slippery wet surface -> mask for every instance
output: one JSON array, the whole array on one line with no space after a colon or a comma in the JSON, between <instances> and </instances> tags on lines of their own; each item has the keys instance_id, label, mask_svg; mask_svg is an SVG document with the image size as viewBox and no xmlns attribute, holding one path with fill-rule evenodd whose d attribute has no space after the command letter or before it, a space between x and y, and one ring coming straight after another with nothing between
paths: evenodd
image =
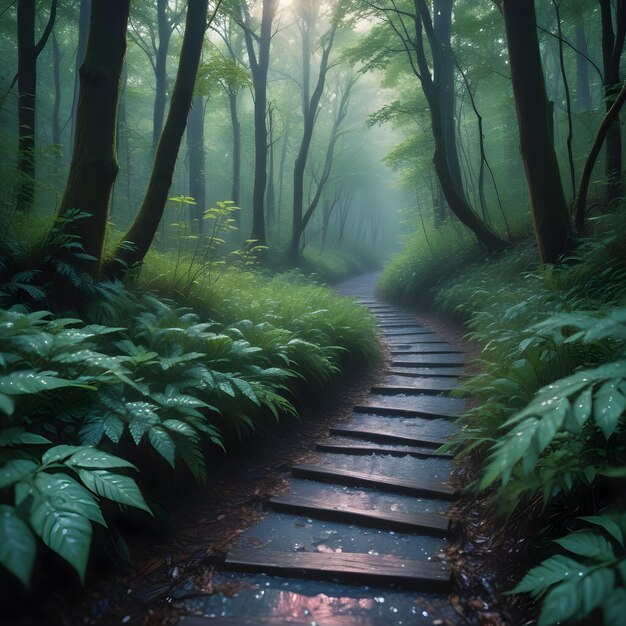
<instances>
[{"instance_id":1,"label":"slippery wet surface","mask_svg":"<svg viewBox=\"0 0 626 626\"><path fill-rule=\"evenodd\" d=\"M454 388L458 382L458 377L443 378L439 377L422 377L418 378L398 375L389 375L384 378L383 383L385 385L412 388L428 388L433 390L437 390L443 393Z\"/></svg>"},{"instance_id":2,"label":"slippery wet surface","mask_svg":"<svg viewBox=\"0 0 626 626\"><path fill-rule=\"evenodd\" d=\"M311 517L268 511L263 520L243 533L238 541L236 546L248 546L261 550L265 549L283 552L353 553L364 554L387 554L420 560L432 560L446 545L445 539L434 537L363 527L356 524L318 520Z\"/></svg>"},{"instance_id":3,"label":"slippery wet surface","mask_svg":"<svg viewBox=\"0 0 626 626\"><path fill-rule=\"evenodd\" d=\"M416 411L452 417L458 416L464 409L465 404L462 399L452 398L416 393L372 393L363 404L363 406L383 406L390 409L399 409L407 411Z\"/></svg>"},{"instance_id":4,"label":"slippery wet surface","mask_svg":"<svg viewBox=\"0 0 626 626\"><path fill-rule=\"evenodd\" d=\"M298 626L379 626L424 625L455 616L445 594L424 593L396 588L391 580L385 588L359 585L344 575L343 582L322 580L323 576L302 580L292 568L293 575L273 576L232 571L208 572L210 591L203 592L201 579L177 589L172 596L183 602L187 616L180 621L181 626L261 624L266 617L274 624L294 624ZM334 514L332 508L381 514L445 516L451 502L437 490L438 497L421 497L388 491L383 487L342 484L332 476L326 481L288 476L284 498L303 499L315 505L299 510L265 502L263 519L241 533L231 548L244 554L323 555L330 559L334 555L384 555L433 565L440 574L445 565L441 554L450 539L427 531L413 532L392 530L374 515L369 525L360 525L353 517L343 521ZM347 282L338 289L363 301L381 323L381 336L392 350L417 354L394 354L390 373L380 379L383 385L407 386L410 390L374 390L356 407L348 423L337 423L337 429L376 431L430 441L443 440L459 430L451 418L463 411L463 400L444 396L463 372L462 356L436 334L416 323L410 313L380 302L373 297L374 277L366 277ZM354 437L336 434L320 444L345 447L318 451L314 462L321 467L399 480L422 481L443 486L449 481L453 462L447 457L436 457L432 446L377 442L376 435L360 434ZM349 446L375 447L378 451L349 451ZM429 415L413 416L402 411L418 411ZM243 566L244 571L257 569Z\"/></svg>"},{"instance_id":5,"label":"slippery wet surface","mask_svg":"<svg viewBox=\"0 0 626 626\"><path fill-rule=\"evenodd\" d=\"M292 479L292 490L299 495L314 498L321 502L327 502L331 501L354 508L368 510L386 510L407 513L444 513L450 508L450 502L431 498L386 493L376 489L351 486L337 485L302 479Z\"/></svg>"},{"instance_id":6,"label":"slippery wet surface","mask_svg":"<svg viewBox=\"0 0 626 626\"><path fill-rule=\"evenodd\" d=\"M427 435L431 437L446 437L458 432L459 427L446 418L396 417L386 417L373 414L359 413L354 413L352 423L355 426L382 431L392 434L399 434L411 436Z\"/></svg>"},{"instance_id":7,"label":"slippery wet surface","mask_svg":"<svg viewBox=\"0 0 626 626\"><path fill-rule=\"evenodd\" d=\"M242 623L246 620L253 620L270 617L300 626L400 626L429 625L433 623L433 612L447 601L438 594L418 594L366 586L349 586L328 582L316 582L262 575L223 573L215 580L218 587L229 588L236 586L242 587L235 596L220 593L186 600L186 604L190 612L209 617L233 617ZM178 593L185 594L184 589ZM186 623L182 619L181 626Z\"/></svg>"}]
</instances>

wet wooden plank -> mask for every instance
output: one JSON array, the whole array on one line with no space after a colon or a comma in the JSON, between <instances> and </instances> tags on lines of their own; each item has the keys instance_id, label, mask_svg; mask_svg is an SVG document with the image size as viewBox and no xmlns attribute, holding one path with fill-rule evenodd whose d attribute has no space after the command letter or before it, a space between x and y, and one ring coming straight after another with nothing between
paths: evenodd
<instances>
[{"instance_id":1,"label":"wet wooden plank","mask_svg":"<svg viewBox=\"0 0 626 626\"><path fill-rule=\"evenodd\" d=\"M366 485L402 493L431 496L448 499L454 497L454 490L449 486L436 479L425 478L417 480L394 477L355 471L336 467L314 464L303 464L292 467L292 474L297 477L308 478L341 484L360 485Z\"/></svg>"},{"instance_id":2,"label":"wet wooden plank","mask_svg":"<svg viewBox=\"0 0 626 626\"><path fill-rule=\"evenodd\" d=\"M410 354L408 355L431 354L461 354L463 353L456 348L446 343L439 343L425 342L418 344L398 344L390 346L391 355Z\"/></svg>"},{"instance_id":3,"label":"wet wooden plank","mask_svg":"<svg viewBox=\"0 0 626 626\"><path fill-rule=\"evenodd\" d=\"M385 340L390 346L394 347L399 345L410 344L435 343L442 343L447 345L451 345L449 343L434 333L418 333L414 335L385 335Z\"/></svg>"},{"instance_id":4,"label":"wet wooden plank","mask_svg":"<svg viewBox=\"0 0 626 626\"><path fill-rule=\"evenodd\" d=\"M422 376L428 378L432 378L436 377L441 378L457 378L463 376L465 372L464 367L445 367L423 366L424 367L408 366L405 364L397 364L392 366L388 373L395 376L405 376L413 378L416 376Z\"/></svg>"},{"instance_id":5,"label":"wet wooden plank","mask_svg":"<svg viewBox=\"0 0 626 626\"><path fill-rule=\"evenodd\" d=\"M353 437L357 437L363 439L369 439L373 441L381 441L391 443L397 443L406 445L423 446L438 448L446 443L445 439L420 435L419 436L390 432L388 429L384 430L357 426L345 425L344 426L332 427L329 434L335 435Z\"/></svg>"},{"instance_id":6,"label":"wet wooden plank","mask_svg":"<svg viewBox=\"0 0 626 626\"><path fill-rule=\"evenodd\" d=\"M445 367L465 364L463 354L435 354L431 355L427 354L423 355L412 354L410 355L393 355L392 367L399 366L430 366Z\"/></svg>"},{"instance_id":7,"label":"wet wooden plank","mask_svg":"<svg viewBox=\"0 0 626 626\"><path fill-rule=\"evenodd\" d=\"M391 555L377 555L348 553L344 552L340 553L279 552L245 547L241 547L232 551L227 555L225 563L228 567L240 570L276 573L284 575L338 579L354 583L365 583L369 585L401 585L415 589L432 590L446 590L450 584L450 572L440 564L428 561L419 561L404 559Z\"/></svg>"},{"instance_id":8,"label":"wet wooden plank","mask_svg":"<svg viewBox=\"0 0 626 626\"><path fill-rule=\"evenodd\" d=\"M318 443L316 449L320 451L332 453L361 454L365 455L374 454L397 456L411 456L417 458L435 458L449 459L453 458L453 454L437 454L434 448L429 450L425 448L417 449L397 448L381 445L362 443L349 444L345 443L334 443L331 441L323 443Z\"/></svg>"},{"instance_id":9,"label":"wet wooden plank","mask_svg":"<svg viewBox=\"0 0 626 626\"><path fill-rule=\"evenodd\" d=\"M362 509L344 505L334 502L322 503L318 499L310 498L291 493L271 498L269 503L278 510L319 518L360 524L380 529L395 530L402 532L413 532L418 531L430 534L445 535L448 530L449 520L442 515L432 514L409 513L394 511Z\"/></svg>"},{"instance_id":10,"label":"wet wooden plank","mask_svg":"<svg viewBox=\"0 0 626 626\"><path fill-rule=\"evenodd\" d=\"M441 394L452 390L457 387L458 378L437 378L433 377L429 378L411 378L407 376L388 376L382 384L375 385L371 389L371 393L411 393L418 392L428 394Z\"/></svg>"},{"instance_id":11,"label":"wet wooden plank","mask_svg":"<svg viewBox=\"0 0 626 626\"><path fill-rule=\"evenodd\" d=\"M403 324L399 326L391 328L383 328L383 334L388 337L394 337L404 336L426 334L432 334L432 331L424 327L419 326L414 324Z\"/></svg>"},{"instance_id":12,"label":"wet wooden plank","mask_svg":"<svg viewBox=\"0 0 626 626\"><path fill-rule=\"evenodd\" d=\"M439 419L454 419L460 416L460 412L429 411L416 409L411 409L399 407L392 407L373 403L371 404L355 405L354 410L360 413L384 417L408 418Z\"/></svg>"}]
</instances>

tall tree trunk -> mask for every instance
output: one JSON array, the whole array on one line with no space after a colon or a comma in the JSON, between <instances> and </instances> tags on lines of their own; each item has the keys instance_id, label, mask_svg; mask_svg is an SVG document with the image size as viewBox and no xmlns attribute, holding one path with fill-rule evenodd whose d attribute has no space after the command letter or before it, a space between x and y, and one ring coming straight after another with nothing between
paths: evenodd
<instances>
[{"instance_id":1,"label":"tall tree trunk","mask_svg":"<svg viewBox=\"0 0 626 626\"><path fill-rule=\"evenodd\" d=\"M583 25L579 24L575 28L576 48L581 53L576 55L577 85L576 93L577 99L577 108L578 112L587 111L592 111L592 101L589 76L589 63L585 56L589 56L587 41L584 30Z\"/></svg>"},{"instance_id":2,"label":"tall tree trunk","mask_svg":"<svg viewBox=\"0 0 626 626\"><path fill-rule=\"evenodd\" d=\"M167 119L158 145L152 172L146 193L141 207L134 221L118 246L113 260L107 263L106 274L123 275L132 267L142 262L150 246L163 215L172 181L174 170L193 97L193 92L207 24L208 0L190 0L187 10L185 30L176 79L173 90Z\"/></svg>"},{"instance_id":3,"label":"tall tree trunk","mask_svg":"<svg viewBox=\"0 0 626 626\"><path fill-rule=\"evenodd\" d=\"M502 6L507 37L513 88L516 105L520 138L520 146L530 194L535 231L541 261L545 263L556 263L562 254L568 250L571 244L569 218L557 160L550 138L547 99L536 28L534 0L503 0Z\"/></svg>"},{"instance_id":4,"label":"tall tree trunk","mask_svg":"<svg viewBox=\"0 0 626 626\"><path fill-rule=\"evenodd\" d=\"M126 32L130 0L92 0L89 35L85 58L80 68L80 88L76 121L76 133L68 179L59 213L60 217L68 217L68 212L79 211L90 215L89 219L72 219L62 224L63 231L75 236L82 245L85 253L94 257L95 261L83 260L80 268L94 276L98 276L103 250L111 191L118 171L115 141L117 110L120 80L126 47Z\"/></svg>"},{"instance_id":5,"label":"tall tree trunk","mask_svg":"<svg viewBox=\"0 0 626 626\"><path fill-rule=\"evenodd\" d=\"M282 140L281 152L279 164L278 183L278 196L277 215L277 219L280 220L283 203L284 181L284 177L287 155L289 144L289 126L285 130Z\"/></svg>"},{"instance_id":6,"label":"tall tree trunk","mask_svg":"<svg viewBox=\"0 0 626 626\"><path fill-rule=\"evenodd\" d=\"M451 47L452 19L452 9L454 0L435 0L433 8L433 27L438 49L433 55L433 66L434 80L438 85L439 99L442 124L442 131L446 148L446 156L452 180L459 193L464 196L464 188L457 146L457 138L455 120L456 103L454 73L455 65Z\"/></svg>"},{"instance_id":7,"label":"tall tree trunk","mask_svg":"<svg viewBox=\"0 0 626 626\"><path fill-rule=\"evenodd\" d=\"M232 135L232 176L231 199L238 208L240 204L241 170L241 125L238 114L238 100L237 91L233 89L228 92L230 108Z\"/></svg>"},{"instance_id":8,"label":"tall tree trunk","mask_svg":"<svg viewBox=\"0 0 626 626\"><path fill-rule=\"evenodd\" d=\"M70 131L70 142L73 146L78 105L79 91L79 74L80 68L84 60L89 32L89 28L91 7L91 0L80 0L78 31L78 38L76 51L75 64L74 94L72 105Z\"/></svg>"},{"instance_id":9,"label":"tall tree trunk","mask_svg":"<svg viewBox=\"0 0 626 626\"><path fill-rule=\"evenodd\" d=\"M311 95L310 86L312 51L312 43L311 38L317 16L316 12L307 12L300 26L302 41L303 80L302 101L302 111L304 127L302 139L294 167L293 187L292 232L288 255L292 261L296 260L300 253L300 240L306 225L303 219L304 187L304 176L317 115L320 100L324 90L330 54L333 44L337 26L336 20L334 20L322 49L317 82Z\"/></svg>"},{"instance_id":10,"label":"tall tree trunk","mask_svg":"<svg viewBox=\"0 0 626 626\"><path fill-rule=\"evenodd\" d=\"M120 170L124 175L124 192L127 208L131 206L131 195L130 191L131 183L131 170L127 115L127 91L128 65L124 62L120 82L120 90L117 119L116 143L118 163ZM122 183L119 174L115 182L112 194L111 207L110 211L113 212L123 196L121 188Z\"/></svg>"},{"instance_id":11,"label":"tall tree trunk","mask_svg":"<svg viewBox=\"0 0 626 626\"><path fill-rule=\"evenodd\" d=\"M56 35L52 32L53 70L54 100L52 114L52 143L59 147L60 151L61 139L60 109L62 96L60 75L60 71L62 56Z\"/></svg>"},{"instance_id":12,"label":"tall tree trunk","mask_svg":"<svg viewBox=\"0 0 626 626\"><path fill-rule=\"evenodd\" d=\"M34 191L35 163L35 135L36 71L35 34L35 0L19 0L17 7L18 80L18 110L19 144L18 169L19 175L19 188L17 198L17 210L23 212L28 212L32 207Z\"/></svg>"},{"instance_id":13,"label":"tall tree trunk","mask_svg":"<svg viewBox=\"0 0 626 626\"><path fill-rule=\"evenodd\" d=\"M270 57L270 50L272 35L272 24L278 5L278 0L263 0L261 27L261 31L258 37L258 57L255 49L253 36L248 27L245 31L245 40L251 67L254 89L254 129L255 155L254 182L252 204L252 229L250 238L256 241L258 245L266 245L265 214L265 193L267 181L267 131L266 120L267 98L267 82Z\"/></svg>"},{"instance_id":14,"label":"tall tree trunk","mask_svg":"<svg viewBox=\"0 0 626 626\"><path fill-rule=\"evenodd\" d=\"M496 250L504 247L508 244L487 224L481 219L467 201L462 187L458 188L451 170L445 126L441 101L442 86L437 73L431 74L423 39L423 30L426 34L432 58L437 58L436 65L444 62L439 58L443 50L435 34L432 18L425 0L414 0L413 4L415 11L413 22L415 38L404 43L415 52L415 60L411 59L414 72L419 80L428 104L435 147L433 162L444 195L450 209L464 225L473 231L479 241L489 250Z\"/></svg>"},{"instance_id":15,"label":"tall tree trunk","mask_svg":"<svg viewBox=\"0 0 626 626\"><path fill-rule=\"evenodd\" d=\"M196 95L193 99L193 103L188 115L187 128L187 138L189 173L189 195L194 199L196 203L192 212L193 217L197 222L198 232L203 232L203 217L206 206L206 183L205 160L204 111L204 96Z\"/></svg>"},{"instance_id":16,"label":"tall tree trunk","mask_svg":"<svg viewBox=\"0 0 626 626\"><path fill-rule=\"evenodd\" d=\"M610 0L599 0L601 15L602 37L602 52L604 76L604 96L606 111L610 110L620 89L620 64L626 31L626 0L616 0L616 30L613 29L612 13ZM605 201L607 205L617 202L622 197L622 182L621 178L622 160L622 146L620 122L618 114L608 132L605 143L605 173L607 180L605 195Z\"/></svg>"},{"instance_id":17,"label":"tall tree trunk","mask_svg":"<svg viewBox=\"0 0 626 626\"><path fill-rule=\"evenodd\" d=\"M155 67L155 97L153 113L152 153L155 154L163 127L167 98L167 59L171 34L170 24L167 15L168 0L157 0L158 46L156 50Z\"/></svg>"},{"instance_id":18,"label":"tall tree trunk","mask_svg":"<svg viewBox=\"0 0 626 626\"><path fill-rule=\"evenodd\" d=\"M268 178L266 199L267 211L267 227L269 231L271 225L275 219L276 204L275 181L274 182L275 172L274 143L274 113L273 106L270 104L268 108L269 134L269 142L268 146L269 154Z\"/></svg>"}]
</instances>

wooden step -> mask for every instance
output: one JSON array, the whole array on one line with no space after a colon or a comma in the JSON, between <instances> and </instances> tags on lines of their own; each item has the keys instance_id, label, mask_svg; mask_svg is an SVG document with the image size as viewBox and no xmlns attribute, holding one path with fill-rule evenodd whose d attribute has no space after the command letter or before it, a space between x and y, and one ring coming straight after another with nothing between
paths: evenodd
<instances>
[{"instance_id":1,"label":"wooden step","mask_svg":"<svg viewBox=\"0 0 626 626\"><path fill-rule=\"evenodd\" d=\"M381 445L362 443L349 444L326 442L317 444L316 449L323 452L353 454L360 454L364 455L375 454L395 456L409 456L417 458L437 458L450 459L454 456L451 454L437 454L434 449L400 449Z\"/></svg>"},{"instance_id":2,"label":"wooden step","mask_svg":"<svg viewBox=\"0 0 626 626\"><path fill-rule=\"evenodd\" d=\"M376 403L371 404L355 405L354 412L363 413L369 415L375 415L387 417L408 418L417 417L427 419L454 419L460 416L457 412L432 411L389 406Z\"/></svg>"},{"instance_id":3,"label":"wooden step","mask_svg":"<svg viewBox=\"0 0 626 626\"><path fill-rule=\"evenodd\" d=\"M461 354L426 354L424 355L394 355L392 361L392 367L399 366L427 366L446 367L464 365L464 356Z\"/></svg>"},{"instance_id":4,"label":"wooden step","mask_svg":"<svg viewBox=\"0 0 626 626\"><path fill-rule=\"evenodd\" d=\"M297 477L313 479L342 484L373 486L379 488L404 493L449 499L454 497L454 489L436 479L432 480L426 479L416 480L373 474L317 464L303 464L292 467L292 474Z\"/></svg>"},{"instance_id":5,"label":"wooden step","mask_svg":"<svg viewBox=\"0 0 626 626\"><path fill-rule=\"evenodd\" d=\"M380 392L381 393L406 390L417 391L424 393L443 393L455 389L458 381L454 378L448 377L444 378L435 376L426 377L422 376L413 376L402 374L389 374L381 384L372 386L372 393Z\"/></svg>"},{"instance_id":6,"label":"wooden step","mask_svg":"<svg viewBox=\"0 0 626 626\"><path fill-rule=\"evenodd\" d=\"M270 504L276 509L310 517L328 519L334 521L343 521L370 526L380 529L394 530L402 532L412 532L419 531L439 535L445 535L448 530L449 522L444 516L433 514L403 513L405 512L361 509L338 504L332 504L332 498L328 504L324 504L317 499L305 497L294 494L288 494L270 498Z\"/></svg>"},{"instance_id":7,"label":"wooden step","mask_svg":"<svg viewBox=\"0 0 626 626\"><path fill-rule=\"evenodd\" d=\"M413 393L417 393L429 395L442 395L449 391L453 390L456 386L456 381L447 383L445 380L441 384L434 379L429 379L424 382L420 379L416 379L410 384L381 384L373 386L370 391L372 393L386 394L401 393L408 394Z\"/></svg>"},{"instance_id":8,"label":"wooden step","mask_svg":"<svg viewBox=\"0 0 626 626\"><path fill-rule=\"evenodd\" d=\"M420 344L406 345L394 345L390 346L390 351L392 355L405 354L411 355L418 354L461 354L463 353L456 348L446 343L435 343L425 342Z\"/></svg>"},{"instance_id":9,"label":"wooden step","mask_svg":"<svg viewBox=\"0 0 626 626\"><path fill-rule=\"evenodd\" d=\"M450 572L443 566L435 562L404 559L391 555L378 555L347 553L338 553L280 552L248 547L240 547L230 552L226 557L225 565L235 569L255 572L259 571L290 576L310 577L337 579L355 584L382 585L397 585L423 590L444 590L450 587Z\"/></svg>"},{"instance_id":10,"label":"wooden step","mask_svg":"<svg viewBox=\"0 0 626 626\"><path fill-rule=\"evenodd\" d=\"M417 376L428 378L458 378L464 376L464 367L430 367L426 366L422 367L411 367L404 364L397 364L387 371L388 374L396 376L404 376L414 378Z\"/></svg>"},{"instance_id":11,"label":"wooden step","mask_svg":"<svg viewBox=\"0 0 626 626\"><path fill-rule=\"evenodd\" d=\"M391 443L397 443L406 445L423 446L438 448L448 442L444 439L432 437L424 435L417 436L391 432L387 429L385 430L347 425L339 427L332 427L329 434L341 436L355 437L363 439L375 440Z\"/></svg>"}]
</instances>

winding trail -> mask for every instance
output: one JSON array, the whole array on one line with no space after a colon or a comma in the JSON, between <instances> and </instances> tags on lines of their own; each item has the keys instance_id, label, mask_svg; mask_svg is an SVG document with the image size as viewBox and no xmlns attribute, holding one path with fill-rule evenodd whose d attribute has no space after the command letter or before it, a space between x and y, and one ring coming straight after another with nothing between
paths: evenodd
<instances>
[{"instance_id":1,"label":"winding trail","mask_svg":"<svg viewBox=\"0 0 626 626\"><path fill-rule=\"evenodd\" d=\"M463 401L446 396L464 370L463 354L420 323L410 313L375 298L375 275L345 281L338 289L366 305L377 318L382 339L391 355L391 366L363 403L354 407L350 421L332 427L327 439L317 444L315 461L292 467L288 491L269 500L264 518L242 533L226 557L224 568L218 575L224 585L236 582L236 594L218 593L182 601L186 614L178 621L181 626L287 625L306 626L390 626L428 624L454 619L446 594L451 588L451 577L442 554L452 534L446 512L455 495L450 483L452 459L435 451L457 428L452 419L463 410Z\"/></svg>"}]
</instances>

